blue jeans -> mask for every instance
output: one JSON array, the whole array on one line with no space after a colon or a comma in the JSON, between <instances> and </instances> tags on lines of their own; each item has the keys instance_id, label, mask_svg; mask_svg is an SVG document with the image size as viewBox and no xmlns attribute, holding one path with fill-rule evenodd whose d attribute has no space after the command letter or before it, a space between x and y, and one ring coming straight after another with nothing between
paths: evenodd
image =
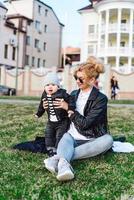
<instances>
[{"instance_id":1,"label":"blue jeans","mask_svg":"<svg viewBox=\"0 0 134 200\"><path fill-rule=\"evenodd\" d=\"M72 160L88 158L91 157L96 156L107 151L111 148L113 143L113 139L111 135L107 134L100 137L89 140L78 141L73 138L69 133L65 133L61 139L58 145L57 151L57 155L60 157L64 158L69 162ZM80 141L81 143L81 144L79 143Z\"/></svg>"}]
</instances>

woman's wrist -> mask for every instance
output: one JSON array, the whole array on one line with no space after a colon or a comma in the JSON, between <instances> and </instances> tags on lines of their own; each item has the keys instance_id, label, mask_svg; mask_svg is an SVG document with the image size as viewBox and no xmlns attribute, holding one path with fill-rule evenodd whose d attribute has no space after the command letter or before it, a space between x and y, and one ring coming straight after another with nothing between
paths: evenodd
<instances>
[{"instance_id":1,"label":"woman's wrist","mask_svg":"<svg viewBox=\"0 0 134 200\"><path fill-rule=\"evenodd\" d=\"M70 118L73 113L74 115L74 111L70 110L68 110L68 117Z\"/></svg>"}]
</instances>

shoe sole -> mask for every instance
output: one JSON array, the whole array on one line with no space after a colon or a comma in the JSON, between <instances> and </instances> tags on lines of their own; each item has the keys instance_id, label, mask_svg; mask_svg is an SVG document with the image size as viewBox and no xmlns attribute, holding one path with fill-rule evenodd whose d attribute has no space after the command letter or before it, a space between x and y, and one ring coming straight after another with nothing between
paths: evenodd
<instances>
[{"instance_id":1,"label":"shoe sole","mask_svg":"<svg viewBox=\"0 0 134 200\"><path fill-rule=\"evenodd\" d=\"M57 175L57 180L61 181L65 181L72 180L74 178L74 174L72 172L71 174L69 170L68 172L67 172L63 174Z\"/></svg>"}]
</instances>

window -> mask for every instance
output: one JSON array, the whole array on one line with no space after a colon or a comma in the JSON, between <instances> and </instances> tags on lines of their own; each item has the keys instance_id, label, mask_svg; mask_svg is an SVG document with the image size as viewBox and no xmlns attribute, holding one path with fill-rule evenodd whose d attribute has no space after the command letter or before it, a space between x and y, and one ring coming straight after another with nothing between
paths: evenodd
<instances>
[{"instance_id":1,"label":"window","mask_svg":"<svg viewBox=\"0 0 134 200\"><path fill-rule=\"evenodd\" d=\"M37 39L35 39L35 43L34 46L35 48L39 48L39 40Z\"/></svg>"},{"instance_id":2,"label":"window","mask_svg":"<svg viewBox=\"0 0 134 200\"><path fill-rule=\"evenodd\" d=\"M17 32L15 28L13 31L14 36L15 35L16 35Z\"/></svg>"},{"instance_id":3,"label":"window","mask_svg":"<svg viewBox=\"0 0 134 200\"><path fill-rule=\"evenodd\" d=\"M93 54L94 49L92 45L88 45L88 54Z\"/></svg>"},{"instance_id":4,"label":"window","mask_svg":"<svg viewBox=\"0 0 134 200\"><path fill-rule=\"evenodd\" d=\"M31 21L29 19L27 22L28 27L29 26L31 25Z\"/></svg>"},{"instance_id":5,"label":"window","mask_svg":"<svg viewBox=\"0 0 134 200\"><path fill-rule=\"evenodd\" d=\"M35 66L35 57L32 57L32 66Z\"/></svg>"},{"instance_id":6,"label":"window","mask_svg":"<svg viewBox=\"0 0 134 200\"><path fill-rule=\"evenodd\" d=\"M38 13L41 14L41 7L42 6L38 5Z\"/></svg>"},{"instance_id":7,"label":"window","mask_svg":"<svg viewBox=\"0 0 134 200\"><path fill-rule=\"evenodd\" d=\"M29 55L26 55L25 60L25 65L29 65Z\"/></svg>"},{"instance_id":8,"label":"window","mask_svg":"<svg viewBox=\"0 0 134 200\"><path fill-rule=\"evenodd\" d=\"M44 51L46 51L46 42L44 42Z\"/></svg>"},{"instance_id":9,"label":"window","mask_svg":"<svg viewBox=\"0 0 134 200\"><path fill-rule=\"evenodd\" d=\"M132 42L132 48L134 48L134 42Z\"/></svg>"},{"instance_id":10,"label":"window","mask_svg":"<svg viewBox=\"0 0 134 200\"><path fill-rule=\"evenodd\" d=\"M46 8L45 10L45 16L49 15L48 14L48 10Z\"/></svg>"},{"instance_id":11,"label":"window","mask_svg":"<svg viewBox=\"0 0 134 200\"><path fill-rule=\"evenodd\" d=\"M121 23L126 24L127 22L127 20L126 19L122 19L121 22Z\"/></svg>"},{"instance_id":12,"label":"window","mask_svg":"<svg viewBox=\"0 0 134 200\"><path fill-rule=\"evenodd\" d=\"M94 33L95 31L95 26L93 25L89 25L88 27L88 31L89 35L90 33Z\"/></svg>"},{"instance_id":13,"label":"window","mask_svg":"<svg viewBox=\"0 0 134 200\"><path fill-rule=\"evenodd\" d=\"M4 50L4 58L7 59L8 57L8 45L6 43Z\"/></svg>"},{"instance_id":14,"label":"window","mask_svg":"<svg viewBox=\"0 0 134 200\"><path fill-rule=\"evenodd\" d=\"M46 64L46 60L43 60L43 66L44 68Z\"/></svg>"},{"instance_id":15,"label":"window","mask_svg":"<svg viewBox=\"0 0 134 200\"><path fill-rule=\"evenodd\" d=\"M30 45L30 36L26 36L26 45Z\"/></svg>"},{"instance_id":16,"label":"window","mask_svg":"<svg viewBox=\"0 0 134 200\"><path fill-rule=\"evenodd\" d=\"M44 31L46 34L47 30L47 25L44 25Z\"/></svg>"},{"instance_id":17,"label":"window","mask_svg":"<svg viewBox=\"0 0 134 200\"><path fill-rule=\"evenodd\" d=\"M121 47L125 47L125 41L121 41L120 44Z\"/></svg>"},{"instance_id":18,"label":"window","mask_svg":"<svg viewBox=\"0 0 134 200\"><path fill-rule=\"evenodd\" d=\"M37 65L38 69L40 66L40 58L38 58Z\"/></svg>"},{"instance_id":19,"label":"window","mask_svg":"<svg viewBox=\"0 0 134 200\"><path fill-rule=\"evenodd\" d=\"M36 20L35 22L35 26L36 30L40 30L40 22Z\"/></svg>"},{"instance_id":20,"label":"window","mask_svg":"<svg viewBox=\"0 0 134 200\"><path fill-rule=\"evenodd\" d=\"M14 47L12 47L12 60L15 60L16 52L16 48Z\"/></svg>"}]
</instances>

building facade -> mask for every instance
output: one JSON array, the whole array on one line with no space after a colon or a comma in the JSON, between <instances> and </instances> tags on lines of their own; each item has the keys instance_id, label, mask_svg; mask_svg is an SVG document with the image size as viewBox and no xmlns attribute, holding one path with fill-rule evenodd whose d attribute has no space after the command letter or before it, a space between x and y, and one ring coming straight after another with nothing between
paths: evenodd
<instances>
[{"instance_id":1,"label":"building facade","mask_svg":"<svg viewBox=\"0 0 134 200\"><path fill-rule=\"evenodd\" d=\"M0 35L3 39L3 48L6 44L9 47L5 46L6 50L0 48L0 51L6 51L8 47L9 54L12 54L10 50L10 45L16 52L14 60L6 58L0 58L0 64L6 65L14 67L23 68L26 66L33 68L50 67L55 66L59 67L61 64L61 50L62 32L63 24L60 23L56 15L51 7L38 0L14 0L10 1L5 1L4 8L1 7L3 14L5 17L5 21L1 19L0 28L1 30ZM7 37L8 43L6 42L5 37ZM10 23L10 27L6 25ZM5 54L2 52L0 55ZM9 34L10 31L13 34ZM11 57L11 55L8 56ZM12 28L11 26L12 23Z\"/></svg>"},{"instance_id":2,"label":"building facade","mask_svg":"<svg viewBox=\"0 0 134 200\"><path fill-rule=\"evenodd\" d=\"M97 56L103 60L105 64L114 69L120 73L128 74L129 73L134 72L134 0L92 0L92 4L83 8L78 11L82 17L82 29L83 33L81 51L81 60L84 61L86 60L88 56L93 55Z\"/></svg>"},{"instance_id":3,"label":"building facade","mask_svg":"<svg viewBox=\"0 0 134 200\"><path fill-rule=\"evenodd\" d=\"M8 68L13 68L19 65L21 69L23 66L23 48L25 32L24 31L20 29L19 32L19 39L17 42L17 35L18 29L7 17L6 12L7 14L7 9L4 5L0 3L0 39L1 37L0 44L0 65L3 65L7 67ZM19 51L18 53L17 49L19 45ZM18 59L19 57L19 61Z\"/></svg>"}]
</instances>

